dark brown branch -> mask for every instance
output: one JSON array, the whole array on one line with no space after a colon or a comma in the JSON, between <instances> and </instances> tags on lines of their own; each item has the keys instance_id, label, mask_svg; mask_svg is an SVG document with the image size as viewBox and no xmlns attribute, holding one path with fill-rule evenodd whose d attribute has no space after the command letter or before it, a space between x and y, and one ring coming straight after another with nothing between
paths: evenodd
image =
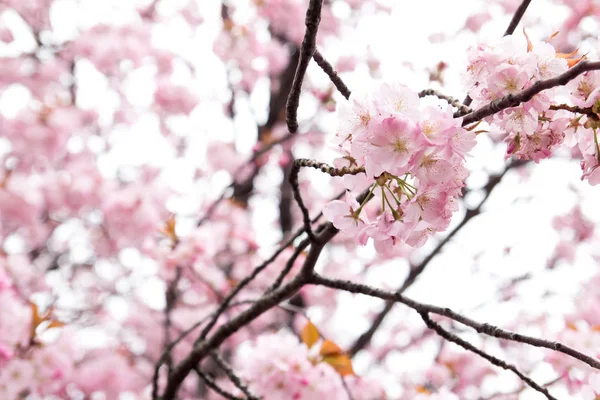
<instances>
[{"instance_id":1,"label":"dark brown branch","mask_svg":"<svg viewBox=\"0 0 600 400\"><path fill-rule=\"evenodd\" d=\"M513 365L506 362L485 352L458 336L446 330L440 325L433 321L425 311L418 314L420 314L427 327L434 331L443 338L458 345L464 349L478 355L487 360L492 364L501 368L512 371L515 374L525 383L535 390L545 395L547 399L556 400L556 398L549 393L548 389L543 387L521 372Z\"/></svg>"},{"instance_id":2,"label":"dark brown branch","mask_svg":"<svg viewBox=\"0 0 600 400\"><path fill-rule=\"evenodd\" d=\"M281 286L282 282L291 270L295 262L299 256L309 244L309 240L305 239L300 244L294 251L294 252L288 260L286 264L272 285L268 288L266 293L271 292Z\"/></svg>"},{"instance_id":3,"label":"dark brown branch","mask_svg":"<svg viewBox=\"0 0 600 400\"><path fill-rule=\"evenodd\" d=\"M519 6L515 12L503 36L512 35L525 13L528 7L532 0L524 0Z\"/></svg>"},{"instance_id":4,"label":"dark brown branch","mask_svg":"<svg viewBox=\"0 0 600 400\"><path fill-rule=\"evenodd\" d=\"M210 316L211 320L205 329L208 332L216 322L221 314L228 308L229 304L238 293L277 258L286 248L292 245L295 240L305 232L305 228L303 227L299 229L289 238L266 260L254 269L252 273L238 284L228 296L223 299L219 308ZM304 241L299 244L295 250L299 254L308 247L309 241ZM357 199L357 201L362 202L366 197L369 191L365 189ZM317 232L322 232L332 224L328 223L324 223L317 228ZM323 214L320 212L316 217L312 219L312 223L318 221ZM201 334L198 341L202 340L207 336ZM346 192L344 191L339 194L336 199L341 197ZM160 362L156 368L160 367ZM280 278L285 278L285 275Z\"/></svg>"},{"instance_id":5,"label":"dark brown branch","mask_svg":"<svg viewBox=\"0 0 600 400\"><path fill-rule=\"evenodd\" d=\"M308 159L296 159L289 176L289 181L292 187L294 197L303 215L304 228L308 236L312 242L315 242L317 239L312 230L309 212L304 203L301 196L298 180L298 175L301 168L306 167L317 169L333 177L348 175L355 175L366 172L365 171L364 167L352 168L344 167L339 169L332 167L327 164Z\"/></svg>"},{"instance_id":6,"label":"dark brown branch","mask_svg":"<svg viewBox=\"0 0 600 400\"><path fill-rule=\"evenodd\" d=\"M175 367L167 382L165 390L161 398L163 400L173 400L182 382L198 363L204 359L210 351L216 349L228 338L234 333L264 313L297 293L309 280L314 272L314 268L324 246L339 232L331 223L327 223L321 229L316 242L312 243L299 274L285 285L263 296L251 307L221 326L211 337L204 340L198 340L190 354ZM362 201L367 194L363 192L357 200Z\"/></svg>"},{"instance_id":7,"label":"dark brown branch","mask_svg":"<svg viewBox=\"0 0 600 400\"><path fill-rule=\"evenodd\" d=\"M283 179L279 189L280 194L279 205L279 215L280 227L283 237L287 237L294 227L294 220L292 210L294 201L293 198L293 190L288 180ZM286 151L286 157L290 160L281 168L284 177L289 176L293 167L292 161L294 157L291 151Z\"/></svg>"},{"instance_id":8,"label":"dark brown branch","mask_svg":"<svg viewBox=\"0 0 600 400\"><path fill-rule=\"evenodd\" d=\"M171 318L171 313L174 307L177 300L178 295L177 286L181 277L182 270L181 266L176 266L175 276L168 286L165 295L165 308L164 315L165 313L164 334L164 348L167 348L171 341L170 336L170 332L172 323ZM168 372L170 373L173 367L172 357L170 355L169 351L166 359L166 363L168 368Z\"/></svg>"},{"instance_id":9,"label":"dark brown branch","mask_svg":"<svg viewBox=\"0 0 600 400\"><path fill-rule=\"evenodd\" d=\"M165 363L170 354L174 347L178 344L188 335L204 323L210 318L214 316L216 311L205 317L201 319L188 328L181 332L177 338L166 346L158 360L155 365L152 382L152 398L154 399L158 398L158 380L161 366ZM250 304L254 302L247 300L230 304L229 308L240 305Z\"/></svg>"},{"instance_id":10,"label":"dark brown branch","mask_svg":"<svg viewBox=\"0 0 600 400\"><path fill-rule=\"evenodd\" d=\"M306 30L300 52L299 60L291 90L288 97L286 108L286 122L290 133L296 133L298 129L297 113L303 80L307 69L316 48L316 38L321 17L321 12L323 0L310 0L306 14L305 22Z\"/></svg>"},{"instance_id":11,"label":"dark brown branch","mask_svg":"<svg viewBox=\"0 0 600 400\"><path fill-rule=\"evenodd\" d=\"M245 394L248 400L259 400L259 397L251 393L248 387L241 380L235 373L230 365L215 351L212 356L217 365L222 369L233 384Z\"/></svg>"},{"instance_id":12,"label":"dark brown branch","mask_svg":"<svg viewBox=\"0 0 600 400\"><path fill-rule=\"evenodd\" d=\"M595 115L597 114L593 112L593 107L586 107L570 106L566 104L560 104L556 105L552 105L550 106L550 110L564 110L576 113L587 115Z\"/></svg>"},{"instance_id":13,"label":"dark brown branch","mask_svg":"<svg viewBox=\"0 0 600 400\"><path fill-rule=\"evenodd\" d=\"M511 392L497 392L491 395L484 398L479 396L478 400L490 400L494 399L498 397L506 398L510 396L514 396L520 394L525 388L524 384L521 387ZM565 378L566 374L562 374L554 379L543 384L542 386L547 387L551 386L558 382L564 378Z\"/></svg>"},{"instance_id":14,"label":"dark brown branch","mask_svg":"<svg viewBox=\"0 0 600 400\"><path fill-rule=\"evenodd\" d=\"M314 268L324 246L337 235L338 231L331 223L325 223L316 230L319 234L317 243L312 243L299 274L284 286L264 295L254 303L254 305L223 325L209 338L205 340L197 340L191 353L178 365L174 369L169 378L164 392L160 399L165 400L173 400L181 384L185 378L204 357L211 351L218 348L224 341L241 328L249 323L265 312L278 305L283 301L293 296L305 285L309 282L313 275ZM366 189L355 199L360 203L366 200L371 190ZM275 254L279 254L287 246L283 246ZM153 394L153 400L159 399Z\"/></svg>"},{"instance_id":15,"label":"dark brown branch","mask_svg":"<svg viewBox=\"0 0 600 400\"><path fill-rule=\"evenodd\" d=\"M198 368L193 368L198 376L206 385L224 398L230 400L245 400L242 398L234 395L226 391L218 386L215 382L213 378L208 375L204 373Z\"/></svg>"},{"instance_id":16,"label":"dark brown branch","mask_svg":"<svg viewBox=\"0 0 600 400\"><path fill-rule=\"evenodd\" d=\"M331 81L342 95L347 99L349 99L351 92L339 76L333 67L322 55L318 50L314 51L313 58L323 71L327 74Z\"/></svg>"},{"instance_id":17,"label":"dark brown branch","mask_svg":"<svg viewBox=\"0 0 600 400\"><path fill-rule=\"evenodd\" d=\"M458 112L465 114L472 112L472 109L462 103L457 99L450 96L445 95L438 91L433 89L426 89L419 92L418 95L420 98L428 96L434 96L440 99L444 100L453 107L458 108Z\"/></svg>"},{"instance_id":18,"label":"dark brown branch","mask_svg":"<svg viewBox=\"0 0 600 400\"><path fill-rule=\"evenodd\" d=\"M287 247L293 243L293 241L297 236L295 235L278 248L270 258L266 260L253 270L251 274L238 283L238 284L220 304L219 307L209 322L202 331L196 342L197 343L205 339L209 332L216 323L221 314L228 308L229 304L238 293L253 280L255 279L257 275L273 262ZM304 249L308 246L301 243L298 247Z\"/></svg>"},{"instance_id":19,"label":"dark brown branch","mask_svg":"<svg viewBox=\"0 0 600 400\"><path fill-rule=\"evenodd\" d=\"M265 312L297 293L306 282L306 278L305 274L301 274L285 285L278 289L264 296L251 307L220 327L211 337L198 343L186 358L179 363L174 369L168 380L165 390L161 400L174 400L177 392L182 382L192 369L212 350L217 348L229 337L238 330L252 321ZM307 274L311 273L323 247L323 245L317 243L312 245L304 264L303 269L307 269Z\"/></svg>"},{"instance_id":20,"label":"dark brown branch","mask_svg":"<svg viewBox=\"0 0 600 400\"><path fill-rule=\"evenodd\" d=\"M559 342L553 342L508 331L486 323L480 323L454 311L449 308L440 307L418 302L400 294L387 291L350 281L331 279L314 274L309 283L346 291L398 302L404 304L420 313L431 313L447 317L455 321L472 328L479 333L505 340L527 344L536 347L545 348L565 354L581 361L593 368L600 370L600 361Z\"/></svg>"},{"instance_id":21,"label":"dark brown branch","mask_svg":"<svg viewBox=\"0 0 600 400\"><path fill-rule=\"evenodd\" d=\"M566 85L570 81L586 71L600 70L600 61L582 61L562 74L552 78L535 82L532 86L516 94L511 94L493 101L473 112L464 116L463 122L463 126L479 121L486 117L508 108L517 106L530 100L537 94L543 91L554 87Z\"/></svg>"}]
</instances>

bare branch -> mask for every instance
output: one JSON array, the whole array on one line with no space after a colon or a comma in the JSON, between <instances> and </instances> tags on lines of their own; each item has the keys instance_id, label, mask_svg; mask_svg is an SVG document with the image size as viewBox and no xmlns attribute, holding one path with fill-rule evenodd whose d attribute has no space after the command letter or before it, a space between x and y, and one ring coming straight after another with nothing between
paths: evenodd
<instances>
[{"instance_id":1,"label":"bare branch","mask_svg":"<svg viewBox=\"0 0 600 400\"><path fill-rule=\"evenodd\" d=\"M313 58L316 62L321 68L329 77L332 82L341 94L347 99L349 99L351 92L339 76L333 67L322 55L318 50L314 51Z\"/></svg>"},{"instance_id":2,"label":"bare branch","mask_svg":"<svg viewBox=\"0 0 600 400\"><path fill-rule=\"evenodd\" d=\"M528 7L532 0L524 0L516 10L503 36L512 35L525 13Z\"/></svg>"},{"instance_id":3,"label":"bare branch","mask_svg":"<svg viewBox=\"0 0 600 400\"><path fill-rule=\"evenodd\" d=\"M317 239L312 230L309 212L304 203L301 196L298 180L298 176L299 172L302 167L308 167L318 169L331 176L357 175L357 174L366 172L365 171L364 167L351 168L345 167L339 169L332 167L327 164L308 159L296 159L289 176L289 181L292 187L294 197L303 215L304 228L312 243L318 240Z\"/></svg>"},{"instance_id":4,"label":"bare branch","mask_svg":"<svg viewBox=\"0 0 600 400\"><path fill-rule=\"evenodd\" d=\"M230 365L229 365L216 351L212 353L212 356L217 365L224 371L227 376L237 388L241 390L246 396L248 400L259 400L259 397L251 393L248 387L241 380L235 373Z\"/></svg>"},{"instance_id":5,"label":"bare branch","mask_svg":"<svg viewBox=\"0 0 600 400\"><path fill-rule=\"evenodd\" d=\"M323 0L310 0L306 14L305 22L306 30L300 52L299 60L291 90L288 97L286 108L286 122L290 133L296 133L298 129L297 113L303 80L310 61L316 49L316 38L321 17L321 12Z\"/></svg>"},{"instance_id":6,"label":"bare branch","mask_svg":"<svg viewBox=\"0 0 600 400\"><path fill-rule=\"evenodd\" d=\"M421 317L427 326L443 338L460 346L466 350L476 354L487 360L494 365L513 372L524 382L537 391L545 395L547 399L556 400L556 398L549 393L548 389L541 386L518 370L514 365L510 364L479 349L470 343L446 330L440 325L433 321L426 312L420 312Z\"/></svg>"},{"instance_id":7,"label":"bare branch","mask_svg":"<svg viewBox=\"0 0 600 400\"><path fill-rule=\"evenodd\" d=\"M206 374L202 372L199 368L194 368L198 376L207 386L226 399L231 400L243 400L243 398L234 395L226 391L218 386L215 382L213 378Z\"/></svg>"},{"instance_id":8,"label":"bare branch","mask_svg":"<svg viewBox=\"0 0 600 400\"><path fill-rule=\"evenodd\" d=\"M448 308L440 307L418 302L400 294L387 291L350 281L325 278L314 273L310 279L310 283L327 287L379 298L387 300L392 300L404 304L420 313L432 313L447 317L462 324L470 327L474 329L479 333L505 340L527 344L536 347L545 348L559 352L572 357L581 361L593 368L600 370L600 361L559 342L553 342L508 331L486 323L480 323L471 319Z\"/></svg>"},{"instance_id":9,"label":"bare branch","mask_svg":"<svg viewBox=\"0 0 600 400\"><path fill-rule=\"evenodd\" d=\"M419 92L418 95L420 98L428 96L434 96L440 99L447 101L452 107L458 108L458 112L465 114L472 112L472 109L462 103L457 99L450 96L445 95L438 91L433 89L426 89Z\"/></svg>"}]
</instances>

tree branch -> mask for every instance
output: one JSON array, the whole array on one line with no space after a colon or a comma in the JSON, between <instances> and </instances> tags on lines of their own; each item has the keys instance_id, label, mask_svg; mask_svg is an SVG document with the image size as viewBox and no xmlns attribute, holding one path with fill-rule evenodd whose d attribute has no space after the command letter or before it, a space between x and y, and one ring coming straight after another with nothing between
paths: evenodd
<instances>
[{"instance_id":1,"label":"tree branch","mask_svg":"<svg viewBox=\"0 0 600 400\"><path fill-rule=\"evenodd\" d=\"M585 363L591 367L600 370L600 361L559 342L553 342L508 331L486 323L480 323L458 313L448 308L440 307L418 302L400 294L387 291L350 281L325 278L317 274L313 274L309 281L309 283L369 296L397 302L404 304L420 313L432 313L449 318L464 325L471 327L479 333L505 340L527 344L536 347L545 348L562 353Z\"/></svg>"},{"instance_id":2,"label":"tree branch","mask_svg":"<svg viewBox=\"0 0 600 400\"><path fill-rule=\"evenodd\" d=\"M294 197L303 215L304 228L311 242L318 241L312 230L309 212L304 203L301 196L298 180L298 176L299 172L302 167L308 167L318 169L327 174L333 177L348 175L355 175L366 172L364 167L352 168L344 167L339 169L332 167L327 164L308 159L296 159L289 175L289 181L292 187Z\"/></svg>"},{"instance_id":3,"label":"tree branch","mask_svg":"<svg viewBox=\"0 0 600 400\"><path fill-rule=\"evenodd\" d=\"M323 71L327 74L331 81L342 95L347 99L349 99L351 92L339 76L331 64L326 60L318 50L314 51L313 58Z\"/></svg>"},{"instance_id":4,"label":"tree branch","mask_svg":"<svg viewBox=\"0 0 600 400\"><path fill-rule=\"evenodd\" d=\"M463 122L463 126L479 121L486 117L508 108L517 106L530 100L537 94L545 90L555 87L564 85L584 72L596 70L600 70L600 61L582 61L562 74L552 78L535 82L532 86L516 94L511 94L493 101L473 112L464 116Z\"/></svg>"},{"instance_id":5,"label":"tree branch","mask_svg":"<svg viewBox=\"0 0 600 400\"><path fill-rule=\"evenodd\" d=\"M316 48L316 38L321 17L321 12L323 0L310 0L306 14L305 22L306 30L300 52L299 60L291 90L288 97L286 108L286 122L290 133L296 133L298 129L297 113L303 80L311 58L312 58Z\"/></svg>"},{"instance_id":6,"label":"tree branch","mask_svg":"<svg viewBox=\"0 0 600 400\"><path fill-rule=\"evenodd\" d=\"M464 349L478 355L487 360L494 365L513 372L525 383L535 390L545 395L547 399L556 400L549 392L547 388L542 387L530 378L519 371L514 365L510 364L479 349L470 343L446 330L440 325L433 321L426 312L420 312L419 314L427 326L429 328L434 331L443 338L458 345Z\"/></svg>"},{"instance_id":7,"label":"tree branch","mask_svg":"<svg viewBox=\"0 0 600 400\"><path fill-rule=\"evenodd\" d=\"M512 35L525 13L528 7L532 0L523 0L523 1L516 10L503 36Z\"/></svg>"},{"instance_id":8,"label":"tree branch","mask_svg":"<svg viewBox=\"0 0 600 400\"><path fill-rule=\"evenodd\" d=\"M445 95L438 91L433 89L426 89L419 92L418 95L420 98L428 96L434 96L440 99L447 101L452 107L458 108L458 112L465 114L472 112L472 109L462 103L457 99L450 96Z\"/></svg>"},{"instance_id":9,"label":"tree branch","mask_svg":"<svg viewBox=\"0 0 600 400\"><path fill-rule=\"evenodd\" d=\"M259 397L251 393L248 387L241 380L235 373L230 365L229 365L216 351L212 353L212 356L217 365L222 369L235 386L243 392L246 396L248 400L259 400Z\"/></svg>"},{"instance_id":10,"label":"tree branch","mask_svg":"<svg viewBox=\"0 0 600 400\"><path fill-rule=\"evenodd\" d=\"M200 368L193 368L198 376L207 386L226 399L231 400L245 400L242 398L234 395L228 392L221 388L215 383L214 379L201 371Z\"/></svg>"}]
</instances>

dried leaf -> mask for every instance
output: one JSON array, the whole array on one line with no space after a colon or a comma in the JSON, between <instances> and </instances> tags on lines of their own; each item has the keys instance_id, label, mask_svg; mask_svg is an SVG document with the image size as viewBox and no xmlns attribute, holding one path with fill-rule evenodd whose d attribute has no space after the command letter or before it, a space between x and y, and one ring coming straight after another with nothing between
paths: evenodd
<instances>
[{"instance_id":1,"label":"dried leaf","mask_svg":"<svg viewBox=\"0 0 600 400\"><path fill-rule=\"evenodd\" d=\"M468 131L471 131L476 128L479 124L481 124L482 121L479 121L474 124L468 127L466 127L464 128Z\"/></svg>"},{"instance_id":2,"label":"dried leaf","mask_svg":"<svg viewBox=\"0 0 600 400\"><path fill-rule=\"evenodd\" d=\"M571 321L567 321L569 322L566 322L566 327L571 330L575 331L579 330L578 329L575 323Z\"/></svg>"},{"instance_id":3,"label":"dried leaf","mask_svg":"<svg viewBox=\"0 0 600 400\"><path fill-rule=\"evenodd\" d=\"M321 355L325 357L330 356L335 356L344 354L344 353L340 347L336 344L330 340L325 340L321 346L320 352L320 356Z\"/></svg>"},{"instance_id":4,"label":"dried leaf","mask_svg":"<svg viewBox=\"0 0 600 400\"><path fill-rule=\"evenodd\" d=\"M59 328L64 326L66 325L62 322L57 320L51 320L49 324L47 325L47 329L54 328Z\"/></svg>"},{"instance_id":5,"label":"dried leaf","mask_svg":"<svg viewBox=\"0 0 600 400\"><path fill-rule=\"evenodd\" d=\"M419 386L416 388L416 392L418 393L425 394L431 394L431 392L426 388L428 387L423 386Z\"/></svg>"},{"instance_id":6,"label":"dried leaf","mask_svg":"<svg viewBox=\"0 0 600 400\"><path fill-rule=\"evenodd\" d=\"M347 355L343 354L332 356L327 356L323 357L323 362L324 362L330 365L342 376L355 375L352 365L351 359Z\"/></svg>"},{"instance_id":7,"label":"dried leaf","mask_svg":"<svg viewBox=\"0 0 600 400\"><path fill-rule=\"evenodd\" d=\"M532 42L530 40L525 30L525 28L523 28L523 32L526 38L527 44L527 52L531 52L533 48Z\"/></svg>"},{"instance_id":8,"label":"dried leaf","mask_svg":"<svg viewBox=\"0 0 600 400\"><path fill-rule=\"evenodd\" d=\"M572 52L567 54L568 53L556 53L556 57L558 58L562 58L566 60L568 64L568 67L571 68L581 61L586 57L586 54L583 55L577 58L574 57L578 51L580 49L576 49Z\"/></svg>"},{"instance_id":9,"label":"dried leaf","mask_svg":"<svg viewBox=\"0 0 600 400\"><path fill-rule=\"evenodd\" d=\"M551 34L547 40L547 43L550 43L559 33L559 31L554 32L552 35Z\"/></svg>"},{"instance_id":10,"label":"dried leaf","mask_svg":"<svg viewBox=\"0 0 600 400\"><path fill-rule=\"evenodd\" d=\"M44 317L39 314L39 310L36 304L31 302L30 303L30 307L32 312L31 333L31 338L35 337L35 332L38 326L45 320Z\"/></svg>"},{"instance_id":11,"label":"dried leaf","mask_svg":"<svg viewBox=\"0 0 600 400\"><path fill-rule=\"evenodd\" d=\"M307 323L302 330L301 334L301 338L302 342L306 344L309 349L320 339L320 335L317 329L309 319Z\"/></svg>"},{"instance_id":12,"label":"dried leaf","mask_svg":"<svg viewBox=\"0 0 600 400\"><path fill-rule=\"evenodd\" d=\"M175 231L176 227L176 223L175 216L171 215L165 223L164 227L161 229L161 233L162 233L167 237L176 243L178 240L178 238Z\"/></svg>"}]
</instances>

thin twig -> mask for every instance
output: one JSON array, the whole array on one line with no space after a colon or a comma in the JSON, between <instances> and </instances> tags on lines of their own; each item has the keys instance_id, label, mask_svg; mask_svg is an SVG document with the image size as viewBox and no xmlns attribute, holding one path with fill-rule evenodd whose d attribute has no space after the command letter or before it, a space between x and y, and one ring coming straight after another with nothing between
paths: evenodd
<instances>
[{"instance_id":1,"label":"thin twig","mask_svg":"<svg viewBox=\"0 0 600 400\"><path fill-rule=\"evenodd\" d=\"M492 364L501 368L512 371L515 374L524 382L533 389L545 395L546 398L552 400L558 400L549 393L548 389L543 387L521 372L513 365L506 362L485 352L458 336L446 330L440 325L433 321L429 316L427 312L419 312L420 316L428 327L436 332L440 336L445 339L458 345L466 350L478 355L487 360Z\"/></svg>"},{"instance_id":2,"label":"thin twig","mask_svg":"<svg viewBox=\"0 0 600 400\"><path fill-rule=\"evenodd\" d=\"M450 96L445 95L438 91L433 89L426 89L419 92L418 95L420 98L428 96L434 96L440 99L444 100L454 107L459 109L457 110L463 114L467 114L473 111L472 109L460 102L461 101Z\"/></svg>"},{"instance_id":3,"label":"thin twig","mask_svg":"<svg viewBox=\"0 0 600 400\"><path fill-rule=\"evenodd\" d=\"M177 338L166 346L161 355L155 364L152 382L152 398L154 399L158 397L158 380L161 366L163 365L170 356L172 349L184 339L188 335L208 320L210 317L215 315L216 311L201 319L188 328L181 332ZM246 300L230 304L229 307L231 307L253 303L254 302L250 300Z\"/></svg>"},{"instance_id":4,"label":"thin twig","mask_svg":"<svg viewBox=\"0 0 600 400\"><path fill-rule=\"evenodd\" d=\"M551 105L549 110L564 110L569 111L574 113L578 113L586 115L595 115L597 114L593 112L593 107L586 107L570 106L566 104L559 104L555 105Z\"/></svg>"},{"instance_id":5,"label":"thin twig","mask_svg":"<svg viewBox=\"0 0 600 400\"><path fill-rule=\"evenodd\" d=\"M520 393L525 389L525 385L521 385L521 387L511 392L497 392L489 396L485 397L479 397L478 400L490 400L494 399L498 397L507 397L516 395ZM563 379L566 375L566 373L560 375L552 380L545 383L541 386L547 387L551 386Z\"/></svg>"},{"instance_id":6,"label":"thin twig","mask_svg":"<svg viewBox=\"0 0 600 400\"><path fill-rule=\"evenodd\" d=\"M341 381L344 389L348 397L348 400L354 400L354 398L350 389L348 385L343 376L340 376Z\"/></svg>"},{"instance_id":7,"label":"thin twig","mask_svg":"<svg viewBox=\"0 0 600 400\"><path fill-rule=\"evenodd\" d=\"M299 105L299 101L302 85L307 68L316 48L316 38L321 17L321 12L323 0L310 0L306 14L305 22L306 28L305 34L301 48L299 60L291 90L289 94L286 106L286 122L290 133L296 133L298 129L297 110Z\"/></svg>"},{"instance_id":8,"label":"thin twig","mask_svg":"<svg viewBox=\"0 0 600 400\"><path fill-rule=\"evenodd\" d=\"M528 7L532 0L524 0L516 10L503 36L512 35L525 13Z\"/></svg>"},{"instance_id":9,"label":"thin twig","mask_svg":"<svg viewBox=\"0 0 600 400\"><path fill-rule=\"evenodd\" d=\"M227 376L237 388L241 390L246 396L248 400L259 400L259 397L251 393L249 389L246 384L242 382L240 378L236 375L232 368L218 353L219 352L213 351L212 356L217 365L224 371Z\"/></svg>"},{"instance_id":10,"label":"thin twig","mask_svg":"<svg viewBox=\"0 0 600 400\"><path fill-rule=\"evenodd\" d=\"M311 279L316 264L325 245L339 232L331 223L327 223L319 230L318 241L312 244L302 266L300 273L288 283L270 293L264 295L249 308L218 328L216 332L209 338L197 342L193 349L174 369L168 380L161 400L173 400L182 382L194 367L206 357L209 352L217 348L228 338L242 327L246 325L264 313L297 293ZM368 194L366 190L357 197L357 201L362 202Z\"/></svg>"},{"instance_id":11,"label":"thin twig","mask_svg":"<svg viewBox=\"0 0 600 400\"><path fill-rule=\"evenodd\" d=\"M201 380L210 388L220 395L229 400L245 400L242 398L234 395L226 391L218 386L215 382L213 378L202 372L199 368L194 369Z\"/></svg>"},{"instance_id":12,"label":"thin twig","mask_svg":"<svg viewBox=\"0 0 600 400\"><path fill-rule=\"evenodd\" d=\"M276 279L271 286L267 289L266 293L271 292L281 286L284 279L293 267L298 257L307 246L310 243L305 239L294 251L294 252L290 257L286 263L286 264Z\"/></svg>"},{"instance_id":13,"label":"thin twig","mask_svg":"<svg viewBox=\"0 0 600 400\"><path fill-rule=\"evenodd\" d=\"M164 331L164 348L166 349L170 343L170 332L172 323L171 318L171 313L176 302L178 297L177 286L182 274L182 270L181 266L177 266L175 272L175 276L168 286L165 295L165 308L164 312L165 316ZM173 361L169 351L166 362L169 374L173 367Z\"/></svg>"},{"instance_id":14,"label":"thin twig","mask_svg":"<svg viewBox=\"0 0 600 400\"><path fill-rule=\"evenodd\" d=\"M364 167L350 168L346 167L340 168L336 168L332 167L327 164L308 159L296 159L289 175L289 179L295 199L302 213L305 231L312 243L318 240L312 230L309 212L305 205L301 196L298 179L298 175L301 168L306 167L317 169L333 177L348 175L355 175L366 172Z\"/></svg>"},{"instance_id":15,"label":"thin twig","mask_svg":"<svg viewBox=\"0 0 600 400\"><path fill-rule=\"evenodd\" d=\"M342 95L347 99L349 99L351 93L346 85L338 75L338 74L330 63L326 60L324 58L317 48L313 54L313 58L323 71L327 74L331 81Z\"/></svg>"}]
</instances>

